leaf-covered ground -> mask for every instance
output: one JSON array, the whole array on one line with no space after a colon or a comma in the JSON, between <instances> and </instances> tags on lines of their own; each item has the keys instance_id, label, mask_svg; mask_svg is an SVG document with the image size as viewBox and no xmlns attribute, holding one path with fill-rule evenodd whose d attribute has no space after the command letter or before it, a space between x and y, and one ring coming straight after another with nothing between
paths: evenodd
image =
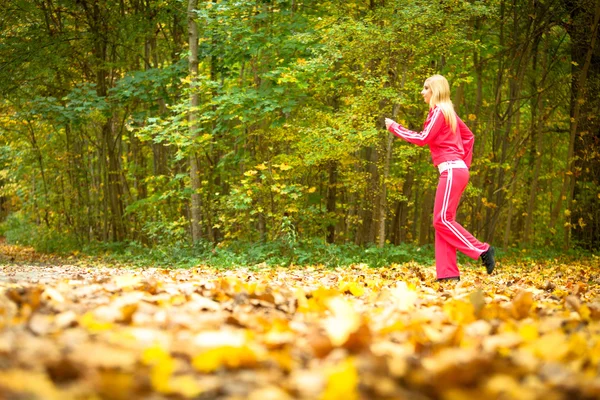
<instances>
[{"instance_id":1,"label":"leaf-covered ground","mask_svg":"<svg viewBox=\"0 0 600 400\"><path fill-rule=\"evenodd\" d=\"M577 262L504 262L492 276L485 275L483 269L465 265L461 282L435 283L432 267L410 263L375 269L359 266L336 269L313 267L216 270L206 267L187 269L129 268L91 265L82 259L42 259L31 250L3 245L0 269L0 399L156 399L171 398L276 400L281 399L595 399L600 397L600 274L598 257Z\"/></svg>"}]
</instances>

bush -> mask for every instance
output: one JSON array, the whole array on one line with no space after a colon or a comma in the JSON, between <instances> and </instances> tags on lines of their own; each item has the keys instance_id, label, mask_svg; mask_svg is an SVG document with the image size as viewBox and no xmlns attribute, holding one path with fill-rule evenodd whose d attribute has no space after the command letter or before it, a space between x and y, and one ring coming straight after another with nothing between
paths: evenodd
<instances>
[{"instance_id":1,"label":"bush","mask_svg":"<svg viewBox=\"0 0 600 400\"><path fill-rule=\"evenodd\" d=\"M20 213L14 213L9 215L5 221L0 226L0 232L6 239L7 243L30 246L43 253L66 254L81 249L81 244L74 235L59 232L49 229L42 225L38 225L31 221Z\"/></svg>"}]
</instances>

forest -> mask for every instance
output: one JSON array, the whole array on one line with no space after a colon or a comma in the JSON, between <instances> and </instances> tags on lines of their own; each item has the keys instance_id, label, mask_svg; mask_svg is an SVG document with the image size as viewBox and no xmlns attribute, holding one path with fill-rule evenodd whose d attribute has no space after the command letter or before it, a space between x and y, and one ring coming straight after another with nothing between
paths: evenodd
<instances>
[{"instance_id":1,"label":"forest","mask_svg":"<svg viewBox=\"0 0 600 400\"><path fill-rule=\"evenodd\" d=\"M0 398L41 400L473 400L591 400L600 399L600 112L600 0L0 0ZM480 253L485 268L461 254L459 276L443 274L455 260L450 249L433 263L434 229L432 215L438 177L429 149L402 141L385 129L386 118L420 132L429 110L420 93L427 78L440 73L450 81L454 109L475 135L470 178L455 219L476 236L498 249Z\"/></svg>"},{"instance_id":2,"label":"forest","mask_svg":"<svg viewBox=\"0 0 600 400\"><path fill-rule=\"evenodd\" d=\"M385 130L384 118L392 118L415 130L420 130L428 110L419 93L427 76L442 73L450 82L454 107L476 136L470 183L462 199L458 220L478 237L503 248L597 249L600 244L600 129L598 115L600 96L599 2L590 0L381 0L377 1L247 0L3 0L0 27L0 195L2 234L10 241L28 244L53 241L74 249L93 243L133 243L146 248L198 243L211 246L280 241L383 247L387 245L424 245L433 243L434 231L431 220L437 173L426 149L404 143Z\"/></svg>"}]
</instances>

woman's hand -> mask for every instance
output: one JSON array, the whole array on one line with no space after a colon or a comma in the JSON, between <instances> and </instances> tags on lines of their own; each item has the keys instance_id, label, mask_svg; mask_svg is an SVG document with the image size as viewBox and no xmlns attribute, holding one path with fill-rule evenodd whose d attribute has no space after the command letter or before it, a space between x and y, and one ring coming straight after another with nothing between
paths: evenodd
<instances>
[{"instance_id":1,"label":"woman's hand","mask_svg":"<svg viewBox=\"0 0 600 400\"><path fill-rule=\"evenodd\" d=\"M391 120L393 119L385 118L385 121L386 129L390 129L389 128L395 121Z\"/></svg>"}]
</instances>

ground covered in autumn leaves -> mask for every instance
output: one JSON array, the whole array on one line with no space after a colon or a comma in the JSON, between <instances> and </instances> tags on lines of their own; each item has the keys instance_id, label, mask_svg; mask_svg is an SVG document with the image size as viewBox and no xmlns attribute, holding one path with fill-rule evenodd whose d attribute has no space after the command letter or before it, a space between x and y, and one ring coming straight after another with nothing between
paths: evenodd
<instances>
[{"instance_id":1,"label":"ground covered in autumn leaves","mask_svg":"<svg viewBox=\"0 0 600 400\"><path fill-rule=\"evenodd\" d=\"M207 267L184 269L131 268L91 264L80 259L53 259L3 244L0 271L0 399L157 399L170 398L275 400L282 399L600 399L600 260L595 258L571 262L504 262L491 277L478 267L465 265L461 282L435 283L433 267L410 263L374 269L363 266L333 269L323 267L214 269Z\"/></svg>"}]
</instances>

